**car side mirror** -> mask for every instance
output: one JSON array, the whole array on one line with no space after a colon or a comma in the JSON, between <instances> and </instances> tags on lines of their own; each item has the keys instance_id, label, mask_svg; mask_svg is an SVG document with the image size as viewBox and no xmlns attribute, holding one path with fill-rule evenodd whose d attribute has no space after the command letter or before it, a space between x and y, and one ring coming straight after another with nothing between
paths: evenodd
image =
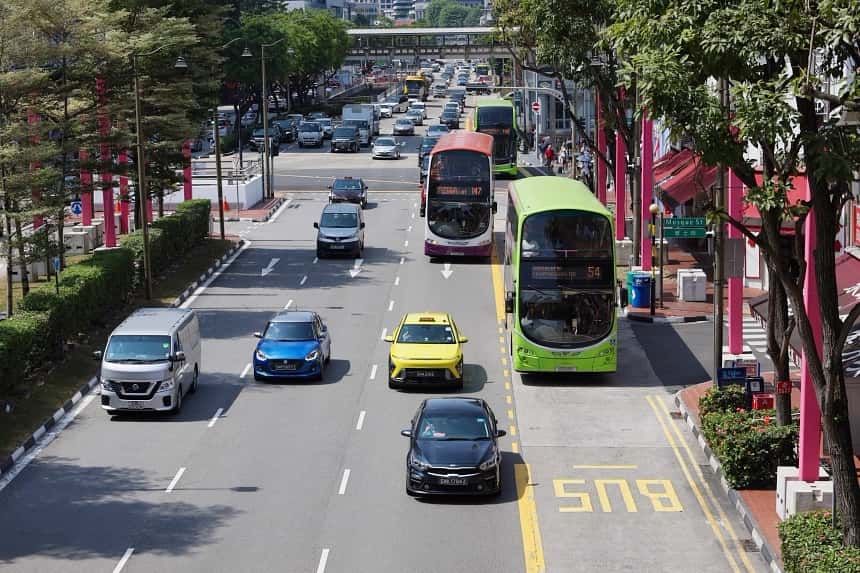
<instances>
[{"instance_id":1,"label":"car side mirror","mask_svg":"<svg viewBox=\"0 0 860 573\"><path fill-rule=\"evenodd\" d=\"M394 338L392 335L388 335L384 337L384 341L389 343L393 343L394 342Z\"/></svg>"},{"instance_id":2,"label":"car side mirror","mask_svg":"<svg viewBox=\"0 0 860 573\"><path fill-rule=\"evenodd\" d=\"M330 186L327 186L327 189L331 190L332 189L332 185L328 185Z\"/></svg>"},{"instance_id":3,"label":"car side mirror","mask_svg":"<svg viewBox=\"0 0 860 573\"><path fill-rule=\"evenodd\" d=\"M512 314L514 311L514 305L513 292L509 291L505 293L505 312L508 314Z\"/></svg>"},{"instance_id":4,"label":"car side mirror","mask_svg":"<svg viewBox=\"0 0 860 573\"><path fill-rule=\"evenodd\" d=\"M102 360L103 356L103 352L101 350L97 350L92 353L92 356L94 360Z\"/></svg>"},{"instance_id":5,"label":"car side mirror","mask_svg":"<svg viewBox=\"0 0 860 573\"><path fill-rule=\"evenodd\" d=\"M365 222L361 222L360 224L360 228L363 229L364 229L366 225Z\"/></svg>"},{"instance_id":6,"label":"car side mirror","mask_svg":"<svg viewBox=\"0 0 860 573\"><path fill-rule=\"evenodd\" d=\"M262 338L262 332L258 331L256 332L254 332L253 335L256 338Z\"/></svg>"},{"instance_id":7,"label":"car side mirror","mask_svg":"<svg viewBox=\"0 0 860 573\"><path fill-rule=\"evenodd\" d=\"M460 336L460 343L465 343L469 342L469 341L468 337L462 336Z\"/></svg>"},{"instance_id":8,"label":"car side mirror","mask_svg":"<svg viewBox=\"0 0 860 573\"><path fill-rule=\"evenodd\" d=\"M494 214L497 213L498 209L498 205L496 201L493 201L492 204L492 211Z\"/></svg>"},{"instance_id":9,"label":"car side mirror","mask_svg":"<svg viewBox=\"0 0 860 573\"><path fill-rule=\"evenodd\" d=\"M402 436L407 437L411 437L412 435L412 430L410 429L404 429L400 432Z\"/></svg>"},{"instance_id":10,"label":"car side mirror","mask_svg":"<svg viewBox=\"0 0 860 573\"><path fill-rule=\"evenodd\" d=\"M508 434L507 433L505 430L498 429L496 432L496 437L503 437Z\"/></svg>"},{"instance_id":11,"label":"car side mirror","mask_svg":"<svg viewBox=\"0 0 860 573\"><path fill-rule=\"evenodd\" d=\"M621 288L619 294L619 303L621 308L624 308L628 306L629 299L628 298L628 292L626 288Z\"/></svg>"},{"instance_id":12,"label":"car side mirror","mask_svg":"<svg viewBox=\"0 0 860 573\"><path fill-rule=\"evenodd\" d=\"M314 221L313 226L315 229L319 229L319 223Z\"/></svg>"},{"instance_id":13,"label":"car side mirror","mask_svg":"<svg viewBox=\"0 0 860 573\"><path fill-rule=\"evenodd\" d=\"M184 352L185 351L178 351L173 355L172 360L175 362L183 362L186 360L186 356Z\"/></svg>"}]
</instances>

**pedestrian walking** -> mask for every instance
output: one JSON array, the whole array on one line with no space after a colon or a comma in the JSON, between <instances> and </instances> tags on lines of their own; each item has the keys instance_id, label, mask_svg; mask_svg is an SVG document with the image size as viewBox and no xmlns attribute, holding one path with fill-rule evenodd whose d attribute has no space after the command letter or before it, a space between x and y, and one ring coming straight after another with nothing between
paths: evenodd
<instances>
[{"instance_id":1,"label":"pedestrian walking","mask_svg":"<svg viewBox=\"0 0 860 573\"><path fill-rule=\"evenodd\" d=\"M551 144L548 143L546 148L544 152L545 162L545 167L551 168L555 157L555 153L553 149Z\"/></svg>"},{"instance_id":2,"label":"pedestrian walking","mask_svg":"<svg viewBox=\"0 0 860 573\"><path fill-rule=\"evenodd\" d=\"M569 158L569 152L566 145L562 145L561 149L559 153L559 175L567 171L568 164Z\"/></svg>"}]
</instances>

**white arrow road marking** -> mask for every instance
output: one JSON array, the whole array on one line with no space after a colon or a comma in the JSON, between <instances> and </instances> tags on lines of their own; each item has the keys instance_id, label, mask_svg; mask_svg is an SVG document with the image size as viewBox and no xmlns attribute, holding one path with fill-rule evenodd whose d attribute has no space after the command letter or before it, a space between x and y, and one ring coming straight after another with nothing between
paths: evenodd
<instances>
[{"instance_id":1,"label":"white arrow road marking","mask_svg":"<svg viewBox=\"0 0 860 573\"><path fill-rule=\"evenodd\" d=\"M304 275L300 282L300 286L305 284L307 282L308 276L306 275Z\"/></svg>"},{"instance_id":2,"label":"white arrow road marking","mask_svg":"<svg viewBox=\"0 0 860 573\"><path fill-rule=\"evenodd\" d=\"M451 264L449 263L445 263L444 266L444 270L440 271L443 276L446 280L453 274L453 270L451 270Z\"/></svg>"},{"instance_id":3,"label":"white arrow road marking","mask_svg":"<svg viewBox=\"0 0 860 573\"><path fill-rule=\"evenodd\" d=\"M355 278L361 271L361 267L363 263L363 259L359 258L355 259L353 268L349 272L351 278Z\"/></svg>"},{"instance_id":4,"label":"white arrow road marking","mask_svg":"<svg viewBox=\"0 0 860 573\"><path fill-rule=\"evenodd\" d=\"M121 572L132 555L134 551L134 547L129 547L126 551L121 559L115 567L112 573L119 573Z\"/></svg>"},{"instance_id":5,"label":"white arrow road marking","mask_svg":"<svg viewBox=\"0 0 860 573\"><path fill-rule=\"evenodd\" d=\"M263 268L260 275L264 277L273 272L275 265L279 262L280 258L272 258L269 263L267 267Z\"/></svg>"}]
</instances>

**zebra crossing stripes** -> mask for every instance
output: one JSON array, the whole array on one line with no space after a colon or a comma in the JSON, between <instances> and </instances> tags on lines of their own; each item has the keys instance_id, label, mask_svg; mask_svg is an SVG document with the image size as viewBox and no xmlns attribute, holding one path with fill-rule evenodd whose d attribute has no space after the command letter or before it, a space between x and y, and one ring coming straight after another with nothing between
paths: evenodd
<instances>
[{"instance_id":1,"label":"zebra crossing stripes","mask_svg":"<svg viewBox=\"0 0 860 573\"><path fill-rule=\"evenodd\" d=\"M767 333L756 318L745 316L743 319L743 337L744 343L756 351L766 353L767 349Z\"/></svg>"}]
</instances>

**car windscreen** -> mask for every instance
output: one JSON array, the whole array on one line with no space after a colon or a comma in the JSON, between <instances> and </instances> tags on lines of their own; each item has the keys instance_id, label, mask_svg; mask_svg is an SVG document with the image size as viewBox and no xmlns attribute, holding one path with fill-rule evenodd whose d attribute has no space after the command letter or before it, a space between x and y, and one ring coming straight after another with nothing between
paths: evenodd
<instances>
[{"instance_id":1,"label":"car windscreen","mask_svg":"<svg viewBox=\"0 0 860 573\"><path fill-rule=\"evenodd\" d=\"M306 123L300 126L300 131L305 132L319 132L321 128L319 124L315 123Z\"/></svg>"},{"instance_id":2,"label":"car windscreen","mask_svg":"<svg viewBox=\"0 0 860 573\"><path fill-rule=\"evenodd\" d=\"M374 142L378 146L387 147L391 147L396 146L396 143L394 139L386 138L379 138Z\"/></svg>"},{"instance_id":3,"label":"car windscreen","mask_svg":"<svg viewBox=\"0 0 860 573\"><path fill-rule=\"evenodd\" d=\"M434 440L438 441L455 440L467 441L478 440L491 440L491 424L486 415L479 412L473 413L464 413L454 412L448 413L438 412L426 412L419 420L417 427L417 440Z\"/></svg>"},{"instance_id":4,"label":"car windscreen","mask_svg":"<svg viewBox=\"0 0 860 573\"><path fill-rule=\"evenodd\" d=\"M456 111L450 110L445 110L442 115L441 117L444 119L458 119L458 115L459 115Z\"/></svg>"},{"instance_id":5,"label":"car windscreen","mask_svg":"<svg viewBox=\"0 0 860 573\"><path fill-rule=\"evenodd\" d=\"M110 338L104 357L105 361L112 362L143 363L164 361L168 359L171 349L171 336L157 335L115 335Z\"/></svg>"},{"instance_id":6,"label":"car windscreen","mask_svg":"<svg viewBox=\"0 0 860 573\"><path fill-rule=\"evenodd\" d=\"M362 188L362 184L360 180L354 179L336 179L332 186L333 190L359 190Z\"/></svg>"},{"instance_id":7,"label":"car windscreen","mask_svg":"<svg viewBox=\"0 0 860 573\"><path fill-rule=\"evenodd\" d=\"M399 125L413 125L413 123L410 119L401 118L395 121L395 123Z\"/></svg>"},{"instance_id":8,"label":"car windscreen","mask_svg":"<svg viewBox=\"0 0 860 573\"><path fill-rule=\"evenodd\" d=\"M404 324L400 330L397 340L398 343L421 344L454 344L455 342L453 331L450 325L438 324Z\"/></svg>"},{"instance_id":9,"label":"car windscreen","mask_svg":"<svg viewBox=\"0 0 860 573\"><path fill-rule=\"evenodd\" d=\"M314 331L312 323L308 322L270 322L264 333L263 338L268 340L289 341L299 341L315 339Z\"/></svg>"},{"instance_id":10,"label":"car windscreen","mask_svg":"<svg viewBox=\"0 0 860 573\"><path fill-rule=\"evenodd\" d=\"M358 228L357 215L354 213L327 212L322 215L320 223L320 228Z\"/></svg>"},{"instance_id":11,"label":"car windscreen","mask_svg":"<svg viewBox=\"0 0 860 573\"><path fill-rule=\"evenodd\" d=\"M354 138L355 134L355 130L351 128L338 128L334 130L333 135L334 138L345 138L349 139Z\"/></svg>"}]
</instances>

